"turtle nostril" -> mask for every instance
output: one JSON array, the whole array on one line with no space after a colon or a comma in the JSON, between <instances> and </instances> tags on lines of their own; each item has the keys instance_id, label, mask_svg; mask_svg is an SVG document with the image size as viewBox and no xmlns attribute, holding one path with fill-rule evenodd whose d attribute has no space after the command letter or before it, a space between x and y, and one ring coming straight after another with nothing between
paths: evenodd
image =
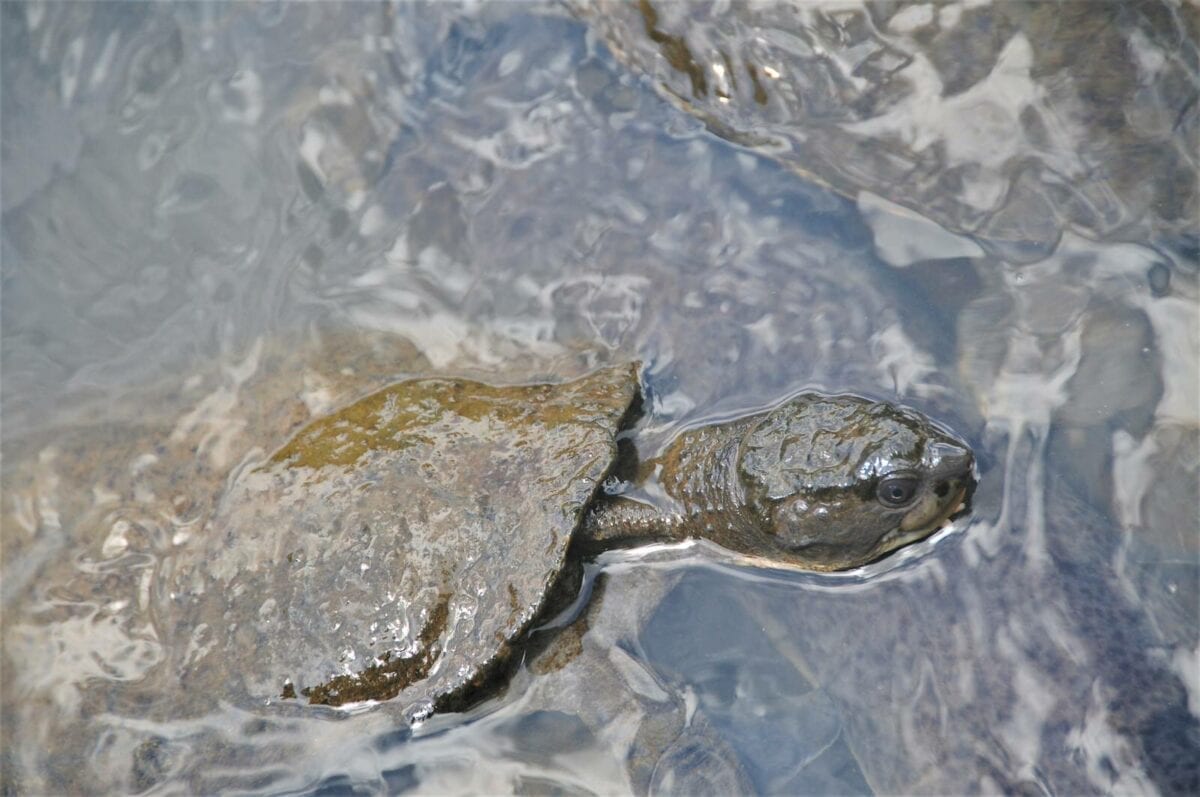
<instances>
[{"instance_id":1,"label":"turtle nostril","mask_svg":"<svg viewBox=\"0 0 1200 797\"><path fill-rule=\"evenodd\" d=\"M946 497L949 492L949 484L946 480L938 483L934 491L937 497L942 498Z\"/></svg>"}]
</instances>

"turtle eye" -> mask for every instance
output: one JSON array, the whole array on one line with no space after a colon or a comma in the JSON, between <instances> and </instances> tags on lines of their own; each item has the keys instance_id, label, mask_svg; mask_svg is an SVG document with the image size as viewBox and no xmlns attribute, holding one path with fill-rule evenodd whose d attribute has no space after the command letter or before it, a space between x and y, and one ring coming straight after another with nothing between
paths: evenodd
<instances>
[{"instance_id":1,"label":"turtle eye","mask_svg":"<svg viewBox=\"0 0 1200 797\"><path fill-rule=\"evenodd\" d=\"M893 475L882 478L878 484L876 492L878 500L887 507L894 508L902 507L910 503L916 495L919 484L918 478L911 475Z\"/></svg>"}]
</instances>

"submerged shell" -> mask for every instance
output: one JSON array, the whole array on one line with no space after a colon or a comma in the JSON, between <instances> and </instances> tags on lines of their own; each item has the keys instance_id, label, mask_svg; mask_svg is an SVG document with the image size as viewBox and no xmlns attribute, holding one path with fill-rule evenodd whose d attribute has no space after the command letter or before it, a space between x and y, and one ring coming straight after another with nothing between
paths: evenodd
<instances>
[{"instance_id":1,"label":"submerged shell","mask_svg":"<svg viewBox=\"0 0 1200 797\"><path fill-rule=\"evenodd\" d=\"M614 435L636 392L637 369L624 364L564 384L497 387L460 379L420 379L393 384L305 427L267 461L235 475L221 503L196 566L181 570L174 587L181 623L197 631L191 657L179 667L185 687L202 687L205 674L224 671L222 660L238 661L240 672L227 672L252 698L299 697L330 705L399 696L411 716L429 712L437 700L466 686L506 652L508 643L527 627L562 568L570 538L615 455Z\"/></svg>"}]
</instances>

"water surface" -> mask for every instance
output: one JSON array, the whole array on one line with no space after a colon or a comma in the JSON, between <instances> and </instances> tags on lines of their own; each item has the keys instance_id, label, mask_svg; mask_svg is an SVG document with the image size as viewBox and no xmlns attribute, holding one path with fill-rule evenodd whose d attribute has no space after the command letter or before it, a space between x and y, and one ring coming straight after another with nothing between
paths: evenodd
<instances>
[{"instance_id":1,"label":"water surface","mask_svg":"<svg viewBox=\"0 0 1200 797\"><path fill-rule=\"evenodd\" d=\"M4 4L0 34L3 144L0 420L3 424L3 779L15 791L490 792L762 791L775 793L1194 792L1200 787L1200 455L1197 186L1197 10L1181 3L683 5L646 3L578 8L553 4ZM851 574L811 575L748 567L704 545L607 555L588 567L587 596L541 632L504 693L411 729L395 704L332 711L213 698L201 713L168 712L171 597L161 588L198 543L228 472L269 453L280 416L324 411L368 384L413 373L464 372L504 379L627 359L644 362L647 412L634 437L651 456L680 428L768 406L805 387L904 401L950 424L975 445L983 476L973 516L896 557ZM402 357L378 355L389 335L405 340Z\"/></svg>"}]
</instances>

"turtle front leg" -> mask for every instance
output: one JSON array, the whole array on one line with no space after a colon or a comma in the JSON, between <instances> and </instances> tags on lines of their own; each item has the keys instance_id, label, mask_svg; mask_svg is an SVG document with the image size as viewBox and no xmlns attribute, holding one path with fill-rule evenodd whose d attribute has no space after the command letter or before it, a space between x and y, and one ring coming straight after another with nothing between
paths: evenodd
<instances>
[{"instance_id":1,"label":"turtle front leg","mask_svg":"<svg viewBox=\"0 0 1200 797\"><path fill-rule=\"evenodd\" d=\"M590 549L597 549L627 547L654 542L675 542L684 540L691 536L685 517L633 499L619 496L601 498L588 514L579 533L580 540Z\"/></svg>"},{"instance_id":2,"label":"turtle front leg","mask_svg":"<svg viewBox=\"0 0 1200 797\"><path fill-rule=\"evenodd\" d=\"M698 428L679 434L662 456L639 463L629 484L639 492L652 497L655 504L624 496L601 496L587 517L579 535L588 549L593 550L658 542L676 542L695 537L705 537L726 545L755 525L744 509L744 500L737 470L738 445L753 418Z\"/></svg>"}]
</instances>

